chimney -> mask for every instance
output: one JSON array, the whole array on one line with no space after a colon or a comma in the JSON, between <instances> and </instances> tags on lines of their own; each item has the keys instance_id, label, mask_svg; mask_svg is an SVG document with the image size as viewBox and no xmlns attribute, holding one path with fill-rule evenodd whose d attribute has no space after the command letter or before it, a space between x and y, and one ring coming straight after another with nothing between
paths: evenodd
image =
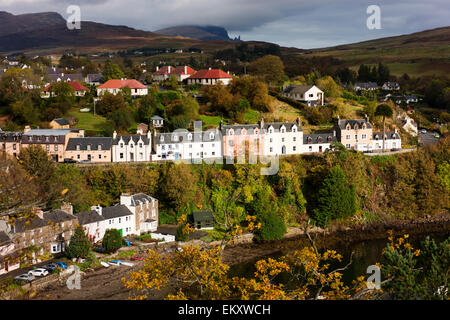
<instances>
[{"instance_id":1,"label":"chimney","mask_svg":"<svg viewBox=\"0 0 450 320\"><path fill-rule=\"evenodd\" d=\"M132 197L130 193L122 193L120 197L120 204L122 205L131 206L132 204Z\"/></svg>"},{"instance_id":2,"label":"chimney","mask_svg":"<svg viewBox=\"0 0 450 320\"><path fill-rule=\"evenodd\" d=\"M298 126L301 126L301 121L300 117L297 117L296 122Z\"/></svg>"},{"instance_id":3,"label":"chimney","mask_svg":"<svg viewBox=\"0 0 450 320\"><path fill-rule=\"evenodd\" d=\"M150 142L151 140L151 131L150 128L147 132L147 137L149 140ZM151 145L151 143L148 144Z\"/></svg>"},{"instance_id":4,"label":"chimney","mask_svg":"<svg viewBox=\"0 0 450 320\"><path fill-rule=\"evenodd\" d=\"M222 130L223 124L223 120L222 119L220 120L219 129Z\"/></svg>"},{"instance_id":5,"label":"chimney","mask_svg":"<svg viewBox=\"0 0 450 320\"><path fill-rule=\"evenodd\" d=\"M211 70L211 68L210 66L208 70Z\"/></svg>"},{"instance_id":6,"label":"chimney","mask_svg":"<svg viewBox=\"0 0 450 320\"><path fill-rule=\"evenodd\" d=\"M364 118L366 122L369 122L369 118L366 113L365 115L364 113Z\"/></svg>"},{"instance_id":7,"label":"chimney","mask_svg":"<svg viewBox=\"0 0 450 320\"><path fill-rule=\"evenodd\" d=\"M168 72L170 75L171 71L171 66L168 66Z\"/></svg>"},{"instance_id":8,"label":"chimney","mask_svg":"<svg viewBox=\"0 0 450 320\"><path fill-rule=\"evenodd\" d=\"M69 203L63 203L62 207L61 205L61 210L71 215L73 215L73 206Z\"/></svg>"},{"instance_id":9,"label":"chimney","mask_svg":"<svg viewBox=\"0 0 450 320\"><path fill-rule=\"evenodd\" d=\"M184 74L187 74L187 67L185 64L184 69Z\"/></svg>"},{"instance_id":10,"label":"chimney","mask_svg":"<svg viewBox=\"0 0 450 320\"><path fill-rule=\"evenodd\" d=\"M156 71L159 71L159 66L156 66Z\"/></svg>"},{"instance_id":11,"label":"chimney","mask_svg":"<svg viewBox=\"0 0 450 320\"><path fill-rule=\"evenodd\" d=\"M25 133L31 130L31 127L28 125L26 125L24 129L24 131Z\"/></svg>"},{"instance_id":12,"label":"chimney","mask_svg":"<svg viewBox=\"0 0 450 320\"><path fill-rule=\"evenodd\" d=\"M39 208L34 208L33 211L34 214L41 219L43 219L43 216L44 212Z\"/></svg>"},{"instance_id":13,"label":"chimney","mask_svg":"<svg viewBox=\"0 0 450 320\"><path fill-rule=\"evenodd\" d=\"M116 139L117 137L117 133L115 130L113 133L113 139Z\"/></svg>"},{"instance_id":14,"label":"chimney","mask_svg":"<svg viewBox=\"0 0 450 320\"><path fill-rule=\"evenodd\" d=\"M263 129L264 125L264 118L262 118L259 120L259 124L261 131Z\"/></svg>"},{"instance_id":15,"label":"chimney","mask_svg":"<svg viewBox=\"0 0 450 320\"><path fill-rule=\"evenodd\" d=\"M338 114L334 120L334 124L337 126L339 126L339 121L340 119Z\"/></svg>"},{"instance_id":16,"label":"chimney","mask_svg":"<svg viewBox=\"0 0 450 320\"><path fill-rule=\"evenodd\" d=\"M101 217L102 215L102 207L99 205L95 206L93 206L92 205L91 210L96 211Z\"/></svg>"}]
</instances>

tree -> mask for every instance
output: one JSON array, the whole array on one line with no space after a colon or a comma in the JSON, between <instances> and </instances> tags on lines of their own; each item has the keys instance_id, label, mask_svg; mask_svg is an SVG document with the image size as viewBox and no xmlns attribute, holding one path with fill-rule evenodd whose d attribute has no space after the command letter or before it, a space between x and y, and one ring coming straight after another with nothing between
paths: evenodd
<instances>
[{"instance_id":1,"label":"tree","mask_svg":"<svg viewBox=\"0 0 450 320\"><path fill-rule=\"evenodd\" d=\"M356 193L353 185L348 185L344 171L342 170L340 166L335 166L330 171L326 177L323 180L317 192L315 203L316 208L313 211L313 217L319 226L326 227L331 220L338 218L344 218L355 213L356 211Z\"/></svg>"},{"instance_id":2,"label":"tree","mask_svg":"<svg viewBox=\"0 0 450 320\"><path fill-rule=\"evenodd\" d=\"M108 229L106 231L102 241L102 247L105 252L110 253L114 252L121 248L123 246L123 242L121 234L119 230L115 229Z\"/></svg>"},{"instance_id":3,"label":"tree","mask_svg":"<svg viewBox=\"0 0 450 320\"><path fill-rule=\"evenodd\" d=\"M66 255L69 259L86 257L89 253L92 247L92 245L87 234L85 232L82 226L77 226L71 239L69 244L65 250Z\"/></svg>"},{"instance_id":4,"label":"tree","mask_svg":"<svg viewBox=\"0 0 450 320\"><path fill-rule=\"evenodd\" d=\"M113 64L111 60L108 59L105 63L104 67L102 71L102 82L105 82L112 79L118 79L125 78L125 74L124 73L117 64Z\"/></svg>"},{"instance_id":5,"label":"tree","mask_svg":"<svg viewBox=\"0 0 450 320\"><path fill-rule=\"evenodd\" d=\"M97 104L96 109L97 113L101 115L108 115L113 112L119 110L128 108L127 107L127 105L123 96L119 95L105 94L102 98Z\"/></svg>"},{"instance_id":6,"label":"tree","mask_svg":"<svg viewBox=\"0 0 450 320\"><path fill-rule=\"evenodd\" d=\"M278 56L271 55L267 55L254 61L249 65L249 69L253 75L260 77L264 81L268 83L273 85L277 85L281 83L284 77L284 65L282 61Z\"/></svg>"},{"instance_id":7,"label":"tree","mask_svg":"<svg viewBox=\"0 0 450 320\"><path fill-rule=\"evenodd\" d=\"M336 98L341 96L342 94L342 90L339 85L335 82L331 76L327 76L316 80L316 84L324 93L325 97Z\"/></svg>"},{"instance_id":8,"label":"tree","mask_svg":"<svg viewBox=\"0 0 450 320\"><path fill-rule=\"evenodd\" d=\"M386 117L390 117L389 118L393 116L393 111L391 107L389 105L385 104L381 104L377 106L375 113L376 116L382 116L383 118L383 144L382 151L384 154L385 148L385 139L386 141L385 132L385 123Z\"/></svg>"}]
</instances>

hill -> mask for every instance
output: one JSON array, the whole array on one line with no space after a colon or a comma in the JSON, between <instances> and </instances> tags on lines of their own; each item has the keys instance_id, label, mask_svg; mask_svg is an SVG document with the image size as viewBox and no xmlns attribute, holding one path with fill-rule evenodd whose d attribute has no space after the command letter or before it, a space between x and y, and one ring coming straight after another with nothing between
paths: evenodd
<instances>
[{"instance_id":1,"label":"hill","mask_svg":"<svg viewBox=\"0 0 450 320\"><path fill-rule=\"evenodd\" d=\"M2 36L34 30L39 26L38 28L46 28L46 27L64 24L66 23L64 19L60 14L53 12L47 12L31 14L14 15L10 13L4 11L0 11L0 36Z\"/></svg>"},{"instance_id":2,"label":"hill","mask_svg":"<svg viewBox=\"0 0 450 320\"><path fill-rule=\"evenodd\" d=\"M185 25L183 26L176 26L158 30L153 32L160 34L171 36L180 36L194 39L203 40L223 40L227 41L232 40L229 36L227 31L225 28L217 26L203 26Z\"/></svg>"},{"instance_id":3,"label":"hill","mask_svg":"<svg viewBox=\"0 0 450 320\"><path fill-rule=\"evenodd\" d=\"M309 50L304 54L307 56L332 56L344 61L346 66L356 69L361 64L374 64L380 62L387 64L394 75L401 76L404 72L414 76L423 75L444 75L450 73L450 27L443 27L405 35L383 38L356 43L324 48Z\"/></svg>"}]
</instances>

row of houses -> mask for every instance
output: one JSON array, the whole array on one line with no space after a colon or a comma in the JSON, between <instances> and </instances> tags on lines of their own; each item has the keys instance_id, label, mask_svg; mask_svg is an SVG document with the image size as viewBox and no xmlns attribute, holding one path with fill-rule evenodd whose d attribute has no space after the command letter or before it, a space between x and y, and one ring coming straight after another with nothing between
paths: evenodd
<instances>
[{"instance_id":1,"label":"row of houses","mask_svg":"<svg viewBox=\"0 0 450 320\"><path fill-rule=\"evenodd\" d=\"M304 134L299 119L295 122L265 122L263 118L256 124L243 124L225 125L221 122L219 128L202 131L200 121L194 123L194 132L183 129L168 133L160 133L148 130L144 135L142 131L135 135L120 135L114 132L112 137L84 137L84 130L78 129L31 129L27 127L24 132L0 132L0 151L17 157L22 148L26 148L32 145L39 145L46 150L55 162L62 162L68 159L78 162L104 163L109 162L142 162L172 160L185 160L193 162L204 159L238 158L252 156L274 156L324 152L330 148L331 143L340 142L348 149L352 149L363 152L375 152L383 148L383 135L379 132L373 132L373 128L367 117L363 119L347 120L335 119L333 130L327 133L309 134ZM401 149L401 137L395 128L394 132L385 132L385 150Z\"/></svg>"},{"instance_id":2,"label":"row of houses","mask_svg":"<svg viewBox=\"0 0 450 320\"><path fill-rule=\"evenodd\" d=\"M376 82L358 82L360 83L355 83L354 88L355 91L372 91L377 90L380 88ZM385 82L381 87L382 90L391 91L396 91L400 90L400 85L396 82Z\"/></svg>"},{"instance_id":3,"label":"row of houses","mask_svg":"<svg viewBox=\"0 0 450 320\"><path fill-rule=\"evenodd\" d=\"M71 204L64 204L61 209L44 212L38 208L31 217L17 219L13 223L8 219L0 219L0 275L17 269L20 264L20 259L26 253L30 254L32 262L37 262L40 256L49 255L56 255L63 252L68 244L77 226L82 226L92 243L102 240L107 229L117 229L123 237L157 231L158 225L158 200L143 193L137 194L121 194L120 203L110 207L93 206L90 211L74 213Z\"/></svg>"}]
</instances>

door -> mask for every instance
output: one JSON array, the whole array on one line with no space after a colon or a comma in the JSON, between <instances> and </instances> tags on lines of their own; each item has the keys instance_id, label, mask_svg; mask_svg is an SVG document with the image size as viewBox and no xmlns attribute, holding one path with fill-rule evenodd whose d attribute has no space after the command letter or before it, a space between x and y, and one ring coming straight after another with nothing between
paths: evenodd
<instances>
[{"instance_id":1,"label":"door","mask_svg":"<svg viewBox=\"0 0 450 320\"><path fill-rule=\"evenodd\" d=\"M322 151L322 146L319 146L319 153L323 152Z\"/></svg>"},{"instance_id":2,"label":"door","mask_svg":"<svg viewBox=\"0 0 450 320\"><path fill-rule=\"evenodd\" d=\"M130 153L130 161L134 161L134 153Z\"/></svg>"},{"instance_id":3,"label":"door","mask_svg":"<svg viewBox=\"0 0 450 320\"><path fill-rule=\"evenodd\" d=\"M282 146L282 153L283 155L286 154L286 146Z\"/></svg>"},{"instance_id":4,"label":"door","mask_svg":"<svg viewBox=\"0 0 450 320\"><path fill-rule=\"evenodd\" d=\"M88 161L91 161L91 156L92 155L88 154Z\"/></svg>"}]
</instances>

